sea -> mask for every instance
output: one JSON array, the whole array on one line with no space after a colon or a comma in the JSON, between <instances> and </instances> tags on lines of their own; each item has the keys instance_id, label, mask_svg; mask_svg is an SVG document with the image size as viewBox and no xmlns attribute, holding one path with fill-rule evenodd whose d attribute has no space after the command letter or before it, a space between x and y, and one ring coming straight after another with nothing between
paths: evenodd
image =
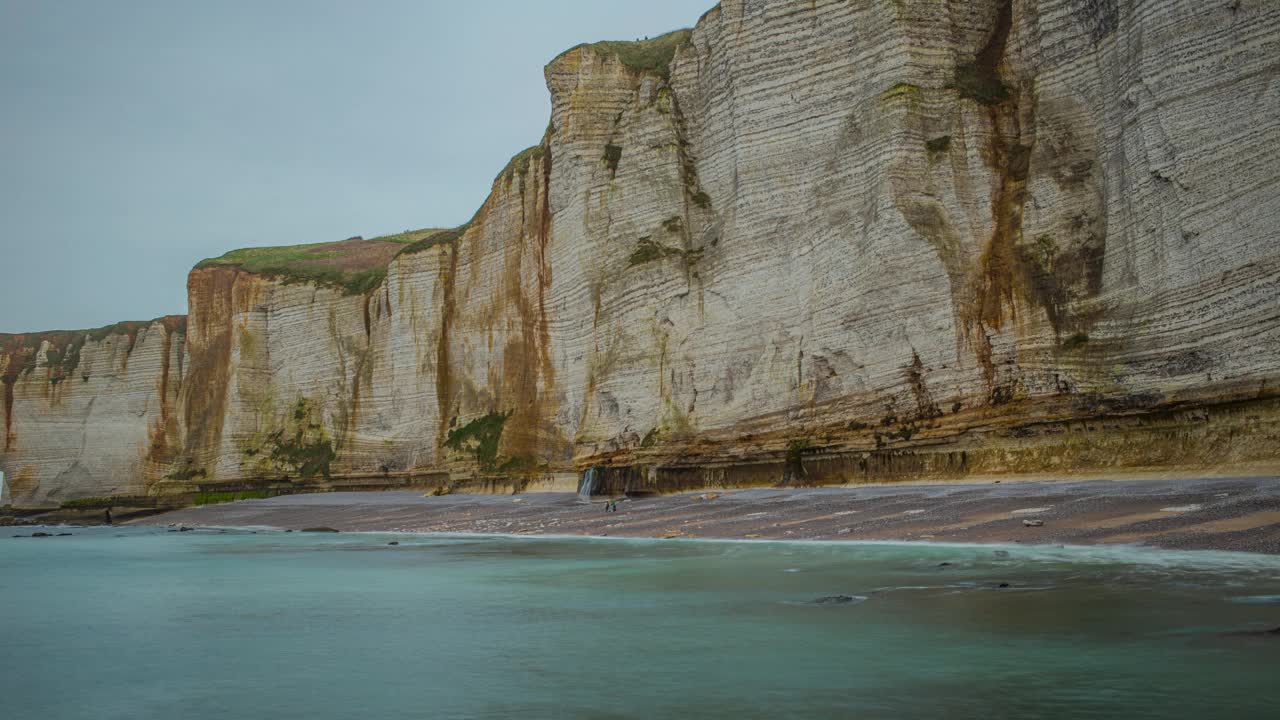
<instances>
[{"instance_id":1,"label":"sea","mask_svg":"<svg viewBox=\"0 0 1280 720\"><path fill-rule=\"evenodd\" d=\"M330 534L152 527L0 528L0 715L17 720L105 719L667 718L1280 718L1280 632L1280 572L1280 558L1248 554L1166 551L1146 548L675 540L352 533ZM8 537L48 531L55 537Z\"/></svg>"}]
</instances>

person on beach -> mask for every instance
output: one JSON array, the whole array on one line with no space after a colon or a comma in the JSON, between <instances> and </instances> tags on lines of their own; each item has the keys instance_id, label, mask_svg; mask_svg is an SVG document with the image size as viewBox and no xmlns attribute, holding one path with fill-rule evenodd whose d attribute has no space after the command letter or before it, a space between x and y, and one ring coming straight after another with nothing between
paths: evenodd
<instances>
[{"instance_id":1,"label":"person on beach","mask_svg":"<svg viewBox=\"0 0 1280 720\"><path fill-rule=\"evenodd\" d=\"M107 507L105 511L104 522L107 525L112 525L113 523L110 507Z\"/></svg>"}]
</instances>

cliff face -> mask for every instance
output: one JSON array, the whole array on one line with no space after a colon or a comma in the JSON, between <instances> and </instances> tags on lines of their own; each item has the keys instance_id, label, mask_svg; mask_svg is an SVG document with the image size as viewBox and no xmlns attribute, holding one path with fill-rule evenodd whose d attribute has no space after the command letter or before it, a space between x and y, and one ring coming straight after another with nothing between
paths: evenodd
<instances>
[{"instance_id":1,"label":"cliff face","mask_svg":"<svg viewBox=\"0 0 1280 720\"><path fill-rule=\"evenodd\" d=\"M844 481L1020 472L1094 472L1117 468L1199 468L1276 460L1280 325L1279 165L1280 131L1280 7L1246 0L1211 8L1190 0L1136 5L1104 0L867 3L725 0L689 30L642 43L602 43L574 48L546 67L553 116L543 143L513 158L471 223L455 231L419 234L385 267L355 283L293 282L233 261L192 271L187 336L164 346L147 331L133 352L180 358L177 370L130 358L131 378L168 400L125 411L125 380L51 384L39 371L6 374L18 438L41 438L0 455L17 503L115 492L183 493L216 486L427 483L508 488L596 466L614 488ZM167 451L129 463L79 428L87 409L117 413L92 433L141 439L163 414Z\"/></svg>"},{"instance_id":2,"label":"cliff face","mask_svg":"<svg viewBox=\"0 0 1280 720\"><path fill-rule=\"evenodd\" d=\"M147 495L154 480L165 472L184 433L179 407L185 347L185 317L168 317L149 322L125 323L90 331L0 335L0 379L3 383L4 440L0 466L5 472L10 501L17 506L47 505L89 496Z\"/></svg>"}]
</instances>

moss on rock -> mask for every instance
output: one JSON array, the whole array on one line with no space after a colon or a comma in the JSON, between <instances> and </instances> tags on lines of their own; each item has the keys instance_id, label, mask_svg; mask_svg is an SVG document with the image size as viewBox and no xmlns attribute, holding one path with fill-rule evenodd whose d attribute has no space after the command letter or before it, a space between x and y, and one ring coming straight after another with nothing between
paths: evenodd
<instances>
[{"instance_id":1,"label":"moss on rock","mask_svg":"<svg viewBox=\"0 0 1280 720\"><path fill-rule=\"evenodd\" d=\"M450 431L444 443L444 447L461 452L469 452L473 454L480 469L487 472L496 469L498 449L504 427L510 413L490 412L460 427Z\"/></svg>"}]
</instances>

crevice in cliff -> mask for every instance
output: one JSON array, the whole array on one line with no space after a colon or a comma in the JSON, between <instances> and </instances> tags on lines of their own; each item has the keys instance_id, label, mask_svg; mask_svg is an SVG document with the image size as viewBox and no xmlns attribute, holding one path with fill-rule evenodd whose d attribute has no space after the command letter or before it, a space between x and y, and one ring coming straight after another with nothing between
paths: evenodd
<instances>
[{"instance_id":1,"label":"crevice in cliff","mask_svg":"<svg viewBox=\"0 0 1280 720\"><path fill-rule=\"evenodd\" d=\"M1000 73L1013 23L1012 0L1004 0L999 5L994 28L986 44L977 54L973 63L958 65L954 85L962 95L984 106L990 128L989 147L983 158L996 176L997 186L991 198L993 230L980 256L976 275L971 282L971 298L962 312L963 330L982 368L991 403L1004 400L1009 389L997 387L997 372L992 359L991 333L1000 331L1008 320L1017 320L1019 297L1030 297L1026 273L1018 248L1021 242L1023 213L1032 147L1023 140L1022 117L1033 118L1035 110L1035 88L1016 87L1012 91L1005 86Z\"/></svg>"},{"instance_id":2,"label":"crevice in cliff","mask_svg":"<svg viewBox=\"0 0 1280 720\"><path fill-rule=\"evenodd\" d=\"M232 346L232 327L235 310L235 288L242 271L230 268L197 269L189 277L189 304L191 315L187 340L191 366L189 375L183 385L184 418L187 434L184 450L188 462L203 465L214 465L221 442L226 408Z\"/></svg>"},{"instance_id":3,"label":"crevice in cliff","mask_svg":"<svg viewBox=\"0 0 1280 720\"><path fill-rule=\"evenodd\" d=\"M688 146L686 122L677 97L674 92L670 92L672 126L677 142L677 154L683 189L685 226L689 228L692 214L691 205L706 212L712 209L712 199L702 188L696 165L696 159L688 152ZM691 249L687 243L688 233L686 233L686 251Z\"/></svg>"},{"instance_id":4,"label":"crevice in cliff","mask_svg":"<svg viewBox=\"0 0 1280 720\"><path fill-rule=\"evenodd\" d=\"M171 370L171 358L173 346L173 332L167 325L164 329L161 351L161 367L159 383L159 416L150 432L151 437L148 459L153 465L170 461L169 452L169 425L170 415L169 390L169 377Z\"/></svg>"}]
</instances>

